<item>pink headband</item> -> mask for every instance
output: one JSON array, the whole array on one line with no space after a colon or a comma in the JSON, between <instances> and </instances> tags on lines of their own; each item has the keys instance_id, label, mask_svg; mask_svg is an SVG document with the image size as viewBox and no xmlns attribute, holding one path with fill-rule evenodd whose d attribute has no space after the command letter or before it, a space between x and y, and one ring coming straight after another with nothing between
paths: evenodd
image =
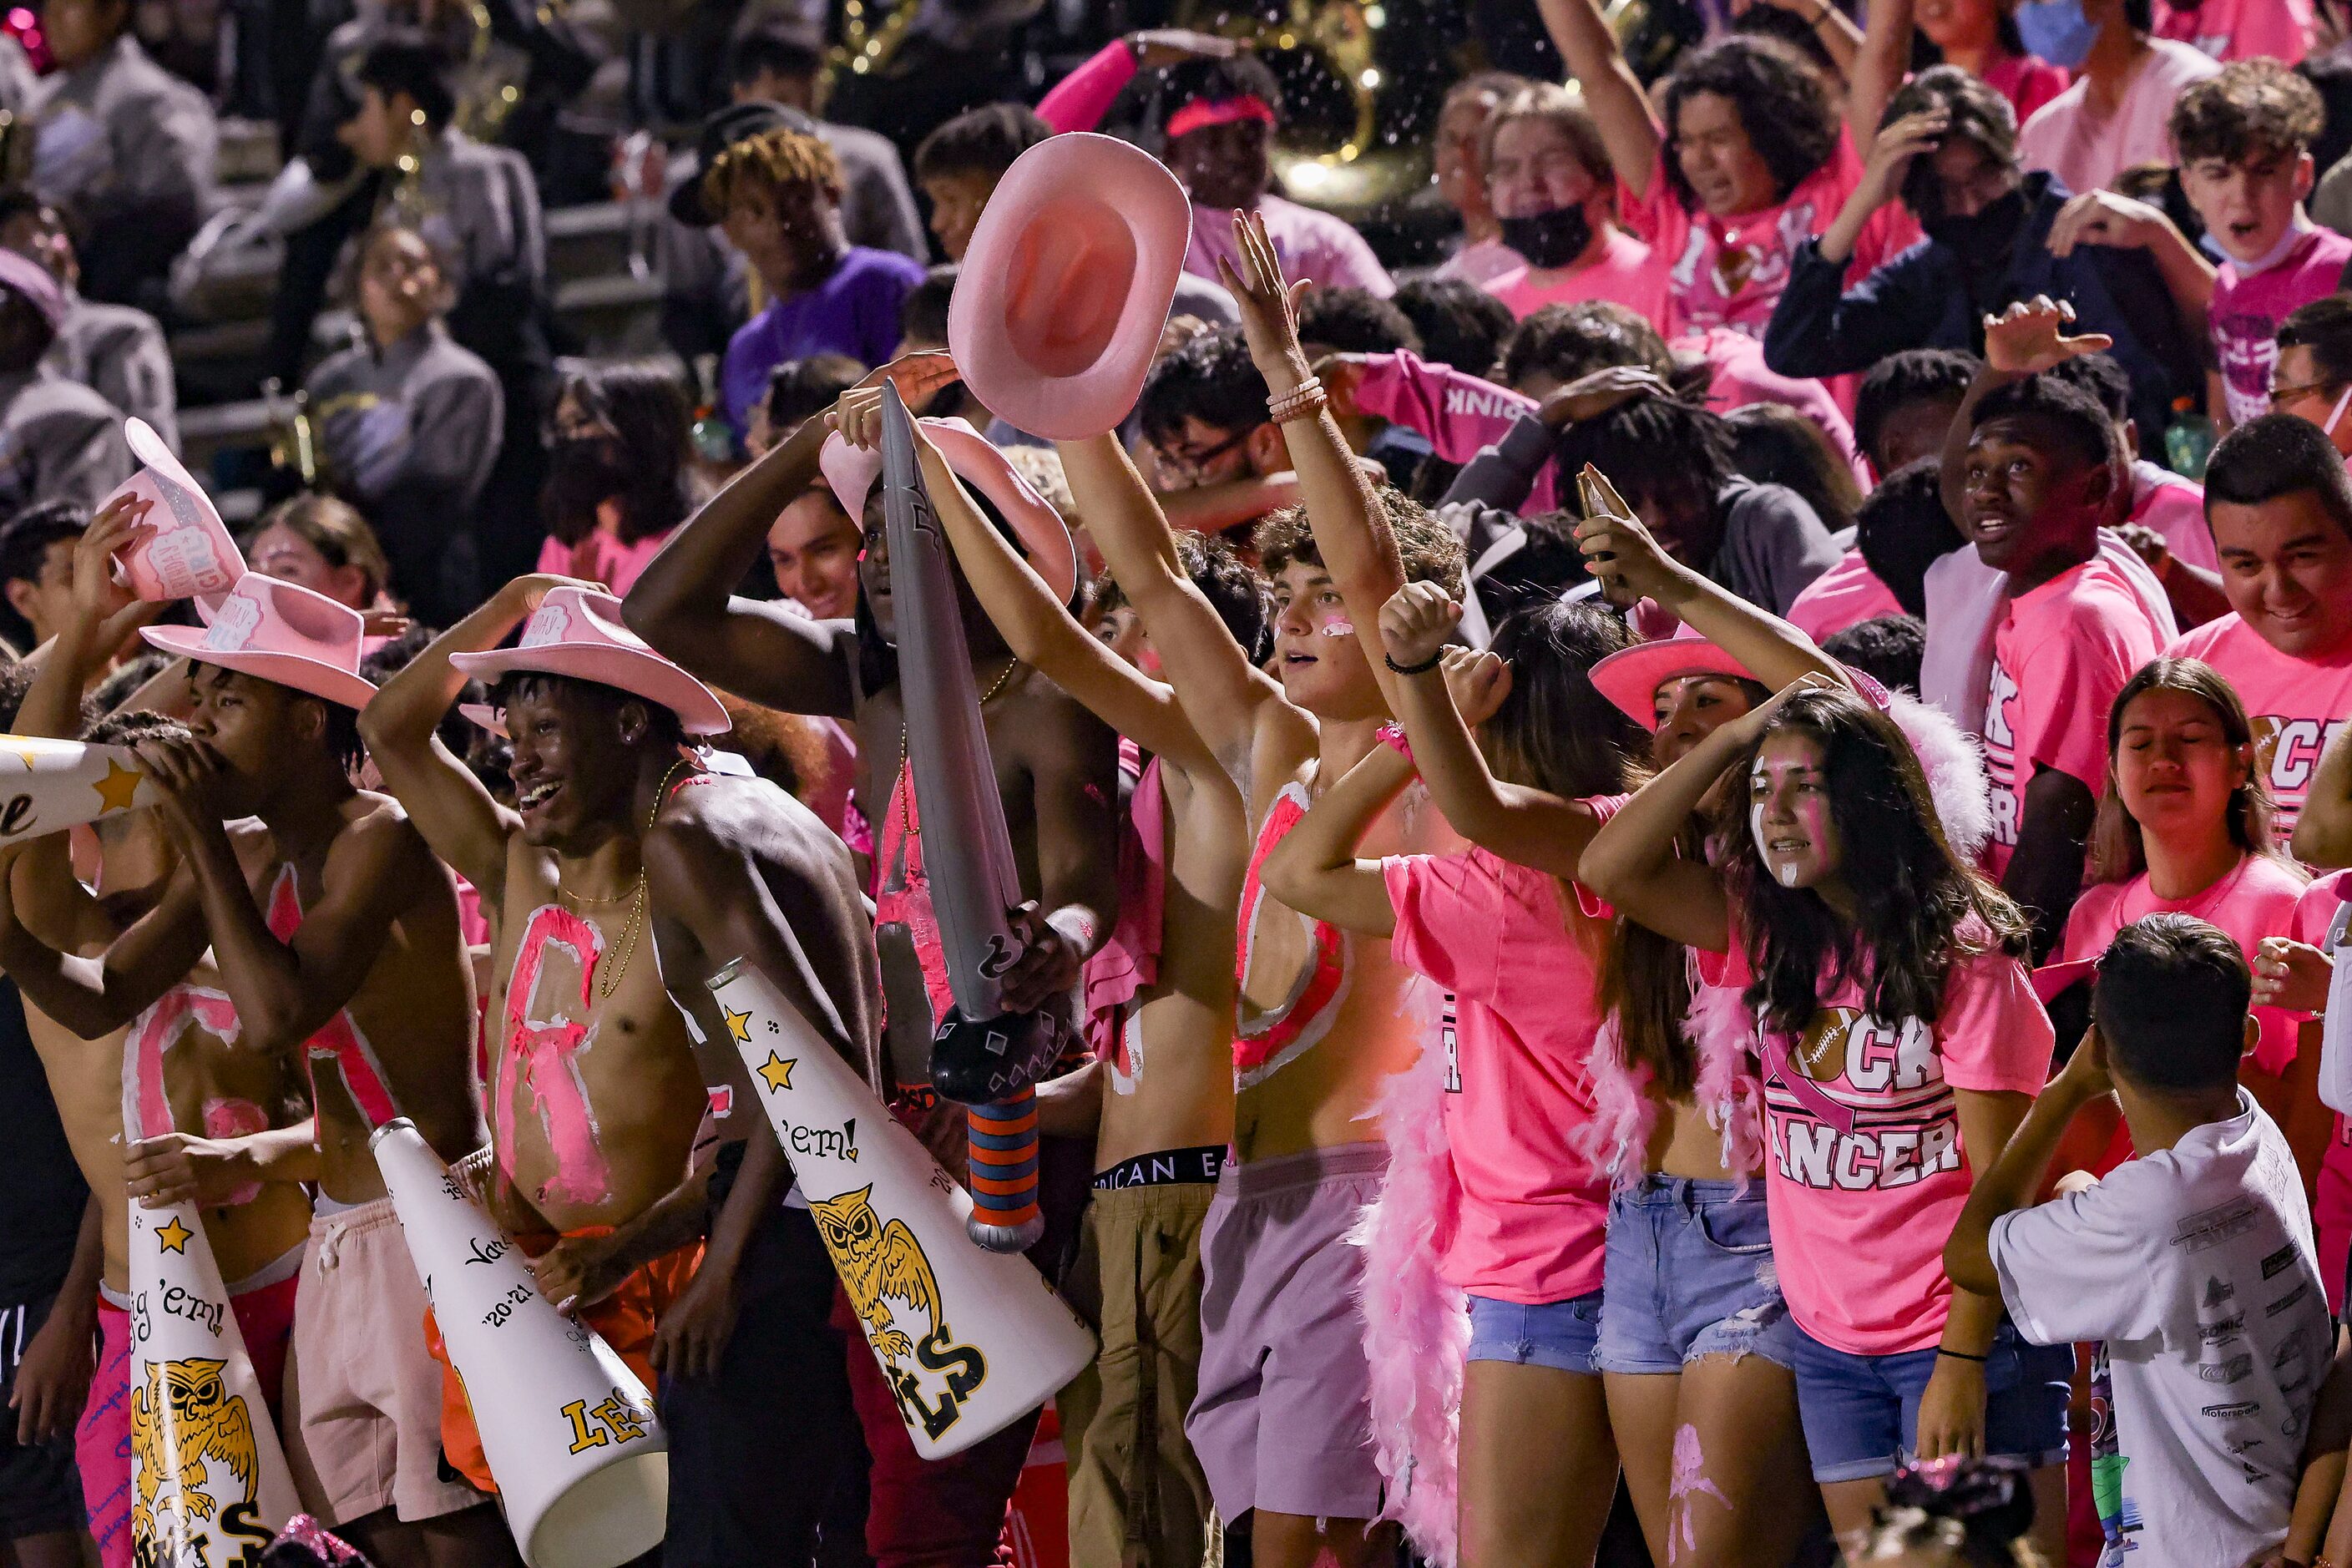
<instances>
[{"instance_id":1,"label":"pink headband","mask_svg":"<svg viewBox=\"0 0 2352 1568\"><path fill-rule=\"evenodd\" d=\"M1278 122L1272 108L1261 98L1250 93L1232 98L1214 100L1202 98L1192 100L1171 116L1164 128L1167 138L1171 141L1197 130L1217 125L1255 121L1273 128Z\"/></svg>"}]
</instances>

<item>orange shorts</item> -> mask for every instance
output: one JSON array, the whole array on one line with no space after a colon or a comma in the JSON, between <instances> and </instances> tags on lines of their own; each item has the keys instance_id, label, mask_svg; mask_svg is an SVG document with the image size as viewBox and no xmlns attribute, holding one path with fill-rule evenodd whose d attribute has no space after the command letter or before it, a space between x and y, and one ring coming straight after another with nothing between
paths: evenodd
<instances>
[{"instance_id":1,"label":"orange shorts","mask_svg":"<svg viewBox=\"0 0 2352 1568\"><path fill-rule=\"evenodd\" d=\"M583 1311L580 1321L604 1339L651 1391L656 1383L649 1358L657 1323L689 1282L700 1260L704 1244L699 1239L640 1267L611 1295ZM442 1444L448 1463L481 1491L496 1493L468 1399L456 1370L451 1365L432 1310L428 1306L423 1321L428 1351L443 1364ZM535 1258L551 1249L560 1239L593 1238L612 1234L614 1226L585 1226L559 1237L551 1233L530 1233L513 1238L528 1258Z\"/></svg>"}]
</instances>

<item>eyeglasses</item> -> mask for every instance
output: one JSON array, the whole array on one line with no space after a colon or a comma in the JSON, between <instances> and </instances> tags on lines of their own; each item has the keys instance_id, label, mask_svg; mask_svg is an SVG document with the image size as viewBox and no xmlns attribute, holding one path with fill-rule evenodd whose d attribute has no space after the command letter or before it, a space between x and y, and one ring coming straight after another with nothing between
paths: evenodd
<instances>
[{"instance_id":1,"label":"eyeglasses","mask_svg":"<svg viewBox=\"0 0 2352 1568\"><path fill-rule=\"evenodd\" d=\"M2336 384L2326 381L2316 381L2312 383L2273 386L2268 393L2269 406L2275 411L2299 397L2326 395Z\"/></svg>"},{"instance_id":2,"label":"eyeglasses","mask_svg":"<svg viewBox=\"0 0 2352 1568\"><path fill-rule=\"evenodd\" d=\"M1254 434L1255 426L1242 430L1225 440L1198 451L1172 451L1154 447L1154 466L1160 477L1166 481L1197 479L1208 466L1238 448Z\"/></svg>"}]
</instances>

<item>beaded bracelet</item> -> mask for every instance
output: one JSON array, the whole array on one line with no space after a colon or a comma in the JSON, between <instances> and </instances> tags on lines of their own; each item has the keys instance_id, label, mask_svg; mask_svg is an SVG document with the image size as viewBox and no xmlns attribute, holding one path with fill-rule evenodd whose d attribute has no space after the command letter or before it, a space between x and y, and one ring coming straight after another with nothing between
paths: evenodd
<instances>
[{"instance_id":1,"label":"beaded bracelet","mask_svg":"<svg viewBox=\"0 0 2352 1568\"><path fill-rule=\"evenodd\" d=\"M1269 420L1278 425L1319 414L1328 405L1328 397L1319 379L1310 378L1290 391L1268 397Z\"/></svg>"}]
</instances>

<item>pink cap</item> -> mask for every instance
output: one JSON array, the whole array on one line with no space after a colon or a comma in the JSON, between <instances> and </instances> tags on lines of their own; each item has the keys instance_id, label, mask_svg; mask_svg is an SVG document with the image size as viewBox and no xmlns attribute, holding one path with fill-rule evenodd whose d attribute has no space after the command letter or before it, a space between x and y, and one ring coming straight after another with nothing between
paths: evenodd
<instances>
[{"instance_id":1,"label":"pink cap","mask_svg":"<svg viewBox=\"0 0 2352 1568\"><path fill-rule=\"evenodd\" d=\"M363 621L360 613L307 588L248 572L213 606L209 626L150 626L141 633L149 643L167 652L261 679L354 709L364 708L376 689L360 675Z\"/></svg>"},{"instance_id":2,"label":"pink cap","mask_svg":"<svg viewBox=\"0 0 2352 1568\"><path fill-rule=\"evenodd\" d=\"M1018 536L1030 563L1057 599L1066 604L1077 583L1075 544L1062 517L1023 478L1001 452L961 418L925 419L919 422L958 478L981 490ZM850 447L836 432L828 435L820 450L819 464L825 483L852 520L859 520L882 466L879 450Z\"/></svg>"},{"instance_id":3,"label":"pink cap","mask_svg":"<svg viewBox=\"0 0 2352 1568\"><path fill-rule=\"evenodd\" d=\"M688 672L650 647L623 623L620 600L609 594L569 586L551 589L526 624L517 647L450 656L450 664L467 675L491 681L512 671L537 671L612 687L672 710L688 734L715 734L729 731L731 722L716 695Z\"/></svg>"},{"instance_id":4,"label":"pink cap","mask_svg":"<svg viewBox=\"0 0 2352 1568\"><path fill-rule=\"evenodd\" d=\"M948 343L965 382L983 405L1022 430L1058 440L1087 439L1116 426L1133 408L1160 342L1190 239L1191 206L1182 187L1159 160L1114 137L1076 132L1053 137L1023 153L996 185L973 231L950 302Z\"/></svg>"},{"instance_id":5,"label":"pink cap","mask_svg":"<svg viewBox=\"0 0 2352 1568\"><path fill-rule=\"evenodd\" d=\"M125 440L143 467L107 499L100 508L127 494L148 504L144 520L156 531L116 557L124 580L137 597L152 602L222 595L235 587L247 570L240 551L209 497L153 430L135 416L124 421Z\"/></svg>"}]
</instances>

